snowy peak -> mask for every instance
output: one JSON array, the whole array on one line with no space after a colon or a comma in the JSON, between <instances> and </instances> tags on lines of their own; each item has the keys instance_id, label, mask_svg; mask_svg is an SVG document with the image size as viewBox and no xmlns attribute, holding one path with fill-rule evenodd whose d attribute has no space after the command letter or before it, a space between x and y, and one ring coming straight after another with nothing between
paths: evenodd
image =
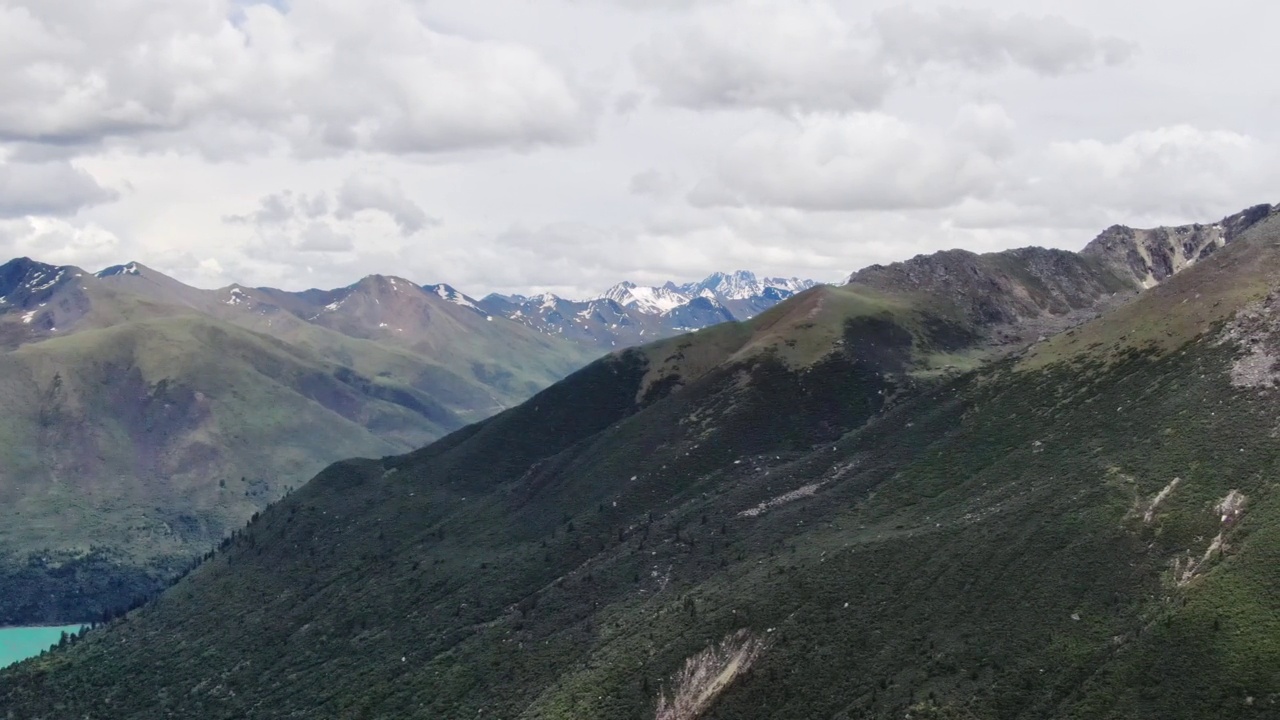
<instances>
[{"instance_id":1,"label":"snowy peak","mask_svg":"<svg viewBox=\"0 0 1280 720\"><path fill-rule=\"evenodd\" d=\"M795 278L767 278L762 281L749 271L739 271L732 273L716 273L699 282L680 284L671 281L648 287L628 281L618 283L600 295L583 300L570 300L548 293L531 297L491 294L476 303L482 311L520 323L545 334L566 338L586 345L611 349L632 346L725 322L746 320L816 283Z\"/></svg>"},{"instance_id":2,"label":"snowy peak","mask_svg":"<svg viewBox=\"0 0 1280 720\"><path fill-rule=\"evenodd\" d=\"M0 266L0 294L7 295L15 291L20 290L30 293L35 293L47 290L65 277L67 272L75 268L54 266L23 258L19 258Z\"/></svg>"},{"instance_id":3,"label":"snowy peak","mask_svg":"<svg viewBox=\"0 0 1280 720\"><path fill-rule=\"evenodd\" d=\"M534 306L538 309L543 310L554 310L563 300L552 293L543 293L528 298L527 303Z\"/></svg>"},{"instance_id":4,"label":"snowy peak","mask_svg":"<svg viewBox=\"0 0 1280 720\"><path fill-rule=\"evenodd\" d=\"M810 288L817 284L813 281L796 278L783 278L779 277L760 279L750 271L740 270L732 273L716 272L699 282L691 283L681 287L681 291L691 295L699 295L710 293L720 298L730 300L746 300L762 296L771 288L784 291L786 295L794 294Z\"/></svg>"},{"instance_id":5,"label":"snowy peak","mask_svg":"<svg viewBox=\"0 0 1280 720\"><path fill-rule=\"evenodd\" d=\"M423 286L423 290L436 295L446 301L481 313L488 316L479 306L476 300L462 293L451 286L443 283L433 285L427 285Z\"/></svg>"},{"instance_id":6,"label":"snowy peak","mask_svg":"<svg viewBox=\"0 0 1280 720\"><path fill-rule=\"evenodd\" d=\"M659 314L670 311L689 302L689 297L666 287L642 287L630 282L622 282L615 286L598 298L612 300L624 307L633 307L641 312L649 314Z\"/></svg>"},{"instance_id":7,"label":"snowy peak","mask_svg":"<svg viewBox=\"0 0 1280 720\"><path fill-rule=\"evenodd\" d=\"M131 262L127 264L111 266L94 274L97 278L104 278L125 275L137 276L142 274L143 266L135 262Z\"/></svg>"}]
</instances>

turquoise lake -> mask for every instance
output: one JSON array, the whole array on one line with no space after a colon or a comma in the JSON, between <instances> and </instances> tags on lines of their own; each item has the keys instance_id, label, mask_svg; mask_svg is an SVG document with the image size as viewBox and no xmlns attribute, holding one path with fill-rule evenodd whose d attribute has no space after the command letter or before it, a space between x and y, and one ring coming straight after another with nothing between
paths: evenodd
<instances>
[{"instance_id":1,"label":"turquoise lake","mask_svg":"<svg viewBox=\"0 0 1280 720\"><path fill-rule=\"evenodd\" d=\"M0 668L37 655L57 644L63 631L70 633L79 631L82 625L71 625L69 626L0 628Z\"/></svg>"}]
</instances>

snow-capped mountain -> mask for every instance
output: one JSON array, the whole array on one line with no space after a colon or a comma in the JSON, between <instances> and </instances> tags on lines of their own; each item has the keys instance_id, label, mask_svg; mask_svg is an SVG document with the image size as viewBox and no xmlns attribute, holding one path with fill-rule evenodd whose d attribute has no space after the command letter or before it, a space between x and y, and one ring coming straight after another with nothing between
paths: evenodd
<instances>
[{"instance_id":1,"label":"snow-capped mountain","mask_svg":"<svg viewBox=\"0 0 1280 720\"><path fill-rule=\"evenodd\" d=\"M451 286L442 283L440 284L423 286L424 291L434 294L447 301L463 307L472 309L479 310L478 301L462 293Z\"/></svg>"},{"instance_id":2,"label":"snow-capped mountain","mask_svg":"<svg viewBox=\"0 0 1280 720\"><path fill-rule=\"evenodd\" d=\"M643 313L652 314L668 312L688 303L691 297L676 291L669 285L662 287L642 287L630 282L622 282L609 289L600 299L612 300L625 307L632 307Z\"/></svg>"},{"instance_id":3,"label":"snow-capped mountain","mask_svg":"<svg viewBox=\"0 0 1280 720\"><path fill-rule=\"evenodd\" d=\"M584 300L569 300L548 293L531 297L490 295L477 302L479 310L516 321L547 334L609 349L635 345L725 322L748 319L789 297L816 285L814 281L795 278L758 278L747 270L731 273L716 273L700 281L678 285L671 281L661 286L641 286L629 281L618 283L599 296Z\"/></svg>"},{"instance_id":4,"label":"snow-capped mountain","mask_svg":"<svg viewBox=\"0 0 1280 720\"><path fill-rule=\"evenodd\" d=\"M738 271L733 273L716 272L699 282L677 286L669 284L670 288L691 297L707 292L721 299L734 300L745 300L763 295L770 287L793 294L801 292L816 285L815 281L796 278L769 278L759 279L750 271Z\"/></svg>"}]
</instances>

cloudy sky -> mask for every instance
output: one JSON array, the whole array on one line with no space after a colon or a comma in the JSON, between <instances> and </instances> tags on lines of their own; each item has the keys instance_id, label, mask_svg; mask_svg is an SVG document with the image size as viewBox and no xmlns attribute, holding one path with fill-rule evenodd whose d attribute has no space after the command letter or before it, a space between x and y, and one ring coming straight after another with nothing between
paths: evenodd
<instances>
[{"instance_id":1,"label":"cloudy sky","mask_svg":"<svg viewBox=\"0 0 1280 720\"><path fill-rule=\"evenodd\" d=\"M1273 41L1280 5L1253 0L1208 3L1100 0L920 2L804 0L0 0L0 253L91 268L135 259L204 288L237 282L293 288L342 286L372 272L453 284L466 291L594 293L618 281L686 280L731 268L836 281L859 267L950 247L984 251L1031 244L1077 249L1105 226L1211 221L1250 204L1280 200L1279 45Z\"/></svg>"}]
</instances>

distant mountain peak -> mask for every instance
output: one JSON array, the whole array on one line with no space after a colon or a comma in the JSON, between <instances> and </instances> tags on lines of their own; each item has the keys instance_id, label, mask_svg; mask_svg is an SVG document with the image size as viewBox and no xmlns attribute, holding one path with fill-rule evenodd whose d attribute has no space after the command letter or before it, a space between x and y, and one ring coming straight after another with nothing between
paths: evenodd
<instances>
[{"instance_id":1,"label":"distant mountain peak","mask_svg":"<svg viewBox=\"0 0 1280 720\"><path fill-rule=\"evenodd\" d=\"M738 270L730 273L715 272L700 281L687 284L678 288L681 292L691 296L701 295L704 290L724 300L743 300L763 296L769 288L775 288L788 296L809 289L818 283L814 281L797 278L785 278L777 277L760 280L752 271Z\"/></svg>"},{"instance_id":2,"label":"distant mountain peak","mask_svg":"<svg viewBox=\"0 0 1280 720\"><path fill-rule=\"evenodd\" d=\"M625 307L636 307L643 312L658 314L672 310L688 302L689 297L666 287L643 287L629 281L625 281L610 288L601 298L612 300Z\"/></svg>"},{"instance_id":3,"label":"distant mountain peak","mask_svg":"<svg viewBox=\"0 0 1280 720\"><path fill-rule=\"evenodd\" d=\"M521 323L542 333L560 336L591 346L613 349L635 345L724 322L748 319L795 294L817 284L810 280L771 278L761 281L750 271L716 272L702 281L680 285L673 281L648 286L629 281L618 282L600 295L581 300L570 300L547 293L530 297L490 294L477 303L485 312Z\"/></svg>"},{"instance_id":4,"label":"distant mountain peak","mask_svg":"<svg viewBox=\"0 0 1280 720\"><path fill-rule=\"evenodd\" d=\"M80 275L80 270L70 266L54 266L24 257L12 260L0 266L0 298L8 299L15 294L30 298L38 294L50 291L70 274Z\"/></svg>"},{"instance_id":5,"label":"distant mountain peak","mask_svg":"<svg viewBox=\"0 0 1280 720\"><path fill-rule=\"evenodd\" d=\"M141 275L146 268L139 263L135 262L130 262L125 264L111 266L102 270L94 275L99 278L104 278L123 275L131 275L136 276Z\"/></svg>"},{"instance_id":6,"label":"distant mountain peak","mask_svg":"<svg viewBox=\"0 0 1280 720\"><path fill-rule=\"evenodd\" d=\"M468 296L449 285L444 283L423 286L423 290L436 295L442 299L455 304L480 312L481 314L488 315L488 313L481 309L476 300Z\"/></svg>"}]
</instances>

